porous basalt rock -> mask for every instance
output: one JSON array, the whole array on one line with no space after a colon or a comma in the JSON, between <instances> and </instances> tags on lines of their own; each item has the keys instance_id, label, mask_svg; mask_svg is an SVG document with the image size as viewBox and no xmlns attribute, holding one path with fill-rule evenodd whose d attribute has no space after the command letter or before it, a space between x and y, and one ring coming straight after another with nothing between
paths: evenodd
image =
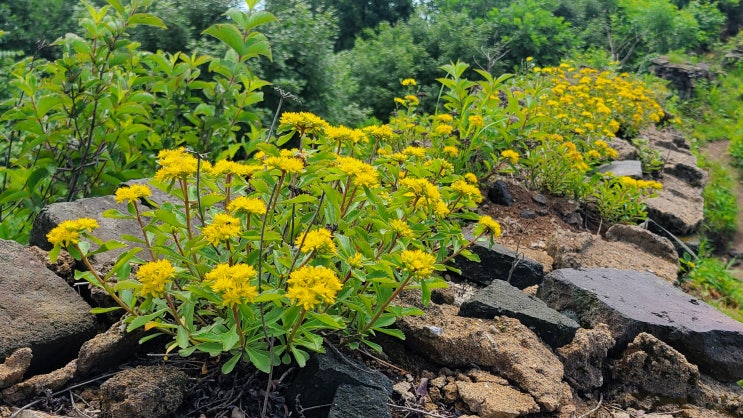
<instances>
[{"instance_id":1,"label":"porous basalt rock","mask_svg":"<svg viewBox=\"0 0 743 418\"><path fill-rule=\"evenodd\" d=\"M153 418L167 417L172 416L184 400L188 378L184 372L174 367L166 366L142 366L122 371L102 384L100 389L102 395L101 404L103 416L108 417Z\"/></svg>"},{"instance_id":2,"label":"porous basalt rock","mask_svg":"<svg viewBox=\"0 0 743 418\"><path fill-rule=\"evenodd\" d=\"M565 377L573 388L581 392L590 392L595 389L602 387L604 383L604 366L610 349L614 346L615 342L608 327L604 324L598 324L594 329L579 329L571 343L559 348L557 352L563 361Z\"/></svg>"}]
</instances>

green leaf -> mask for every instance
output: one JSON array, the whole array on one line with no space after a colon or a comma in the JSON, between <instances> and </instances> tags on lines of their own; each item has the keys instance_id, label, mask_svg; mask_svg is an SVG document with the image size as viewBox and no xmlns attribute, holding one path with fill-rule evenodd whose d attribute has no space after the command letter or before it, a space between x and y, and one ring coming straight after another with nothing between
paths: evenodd
<instances>
[{"instance_id":1,"label":"green leaf","mask_svg":"<svg viewBox=\"0 0 743 418\"><path fill-rule=\"evenodd\" d=\"M338 329L342 329L344 326L343 321L335 318L330 315L322 313L318 313L310 312L309 314L310 318L317 320L331 328Z\"/></svg>"},{"instance_id":2,"label":"green leaf","mask_svg":"<svg viewBox=\"0 0 743 418\"><path fill-rule=\"evenodd\" d=\"M134 330L143 326L150 321L155 318L161 316L166 312L167 308L164 308L149 314L140 316L133 317L127 327L127 331L130 332Z\"/></svg>"},{"instance_id":3,"label":"green leaf","mask_svg":"<svg viewBox=\"0 0 743 418\"><path fill-rule=\"evenodd\" d=\"M287 205L291 204L314 203L318 201L318 198L314 196L307 194L301 194L291 199L290 199L282 201L281 203Z\"/></svg>"},{"instance_id":4,"label":"green leaf","mask_svg":"<svg viewBox=\"0 0 743 418\"><path fill-rule=\"evenodd\" d=\"M135 247L120 255L116 262L109 272L105 277L106 281L113 274L115 273L133 258L138 252L143 248Z\"/></svg>"},{"instance_id":5,"label":"green leaf","mask_svg":"<svg viewBox=\"0 0 743 418\"><path fill-rule=\"evenodd\" d=\"M242 34L236 26L231 24L216 24L201 32L204 34L210 35L218 39L226 44L234 50L239 56L243 56L246 49L246 46L243 40Z\"/></svg>"},{"instance_id":6,"label":"green leaf","mask_svg":"<svg viewBox=\"0 0 743 418\"><path fill-rule=\"evenodd\" d=\"M401 330L393 328L375 328L375 331L377 331L397 338L401 340L405 340L405 338L406 338L404 334Z\"/></svg>"},{"instance_id":7,"label":"green leaf","mask_svg":"<svg viewBox=\"0 0 743 418\"><path fill-rule=\"evenodd\" d=\"M107 0L107 4L108 2L119 14L119 15L123 16L127 13L126 12L123 6L119 0Z\"/></svg>"},{"instance_id":8,"label":"green leaf","mask_svg":"<svg viewBox=\"0 0 743 418\"><path fill-rule=\"evenodd\" d=\"M89 311L93 314L101 314L110 312L118 310L123 308L116 306L114 307L109 307L105 308L99 307L93 308Z\"/></svg>"},{"instance_id":9,"label":"green leaf","mask_svg":"<svg viewBox=\"0 0 743 418\"><path fill-rule=\"evenodd\" d=\"M137 13L132 15L131 15L127 21L130 26L134 27L138 25L152 26L157 27L164 29L167 29L167 27L162 20L158 17L151 14L145 13Z\"/></svg>"},{"instance_id":10,"label":"green leaf","mask_svg":"<svg viewBox=\"0 0 743 418\"><path fill-rule=\"evenodd\" d=\"M261 371L268 374L271 370L271 359L266 351L260 350L255 349L249 346L246 346L245 351L247 354L249 359L254 366Z\"/></svg>"},{"instance_id":11,"label":"green leaf","mask_svg":"<svg viewBox=\"0 0 743 418\"><path fill-rule=\"evenodd\" d=\"M372 342L366 339L363 339L361 342L371 348L375 351L380 353L383 351L382 347L378 344Z\"/></svg>"},{"instance_id":12,"label":"green leaf","mask_svg":"<svg viewBox=\"0 0 743 418\"><path fill-rule=\"evenodd\" d=\"M290 349L293 356L300 368L305 367L307 361L310 357L308 353L305 351L292 346Z\"/></svg>"},{"instance_id":13,"label":"green leaf","mask_svg":"<svg viewBox=\"0 0 743 418\"><path fill-rule=\"evenodd\" d=\"M61 247L57 245L55 245L49 253L49 257L51 262L54 263L56 263L58 257L61 249Z\"/></svg>"},{"instance_id":14,"label":"green leaf","mask_svg":"<svg viewBox=\"0 0 743 418\"><path fill-rule=\"evenodd\" d=\"M242 354L241 353L237 353L232 356L228 361L224 363L220 371L224 374L228 374L233 371L238 362L242 356Z\"/></svg>"},{"instance_id":15,"label":"green leaf","mask_svg":"<svg viewBox=\"0 0 743 418\"><path fill-rule=\"evenodd\" d=\"M391 314L383 314L372 324L372 328L376 329L386 327L393 324L396 320L395 316Z\"/></svg>"},{"instance_id":16,"label":"green leaf","mask_svg":"<svg viewBox=\"0 0 743 418\"><path fill-rule=\"evenodd\" d=\"M139 344L144 344L144 343L153 339L161 335L163 335L163 333L159 332L155 332L157 333L150 334L138 340Z\"/></svg>"},{"instance_id":17,"label":"green leaf","mask_svg":"<svg viewBox=\"0 0 743 418\"><path fill-rule=\"evenodd\" d=\"M179 327L176 334L176 342L179 348L185 348L189 346L189 337L188 333L186 329L182 327Z\"/></svg>"},{"instance_id":18,"label":"green leaf","mask_svg":"<svg viewBox=\"0 0 743 418\"><path fill-rule=\"evenodd\" d=\"M237 332L236 325L232 325L234 326L227 332L219 335L222 342L222 350L226 352L230 350L236 346L239 341L239 336Z\"/></svg>"}]
</instances>

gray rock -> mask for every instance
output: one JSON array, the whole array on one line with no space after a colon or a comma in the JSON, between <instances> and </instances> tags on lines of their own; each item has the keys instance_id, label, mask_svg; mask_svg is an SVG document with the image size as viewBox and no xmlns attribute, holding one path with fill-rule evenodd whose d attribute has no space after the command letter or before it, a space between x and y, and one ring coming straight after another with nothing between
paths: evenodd
<instances>
[{"instance_id":1,"label":"gray rock","mask_svg":"<svg viewBox=\"0 0 743 418\"><path fill-rule=\"evenodd\" d=\"M488 286L476 292L474 296L462 304L459 311L460 316L488 319L503 315L516 319L529 328L546 343L554 348L562 346L570 342L574 337L579 325L571 319L550 308L542 301L534 296L528 295L505 282L496 279Z\"/></svg>"},{"instance_id":2,"label":"gray rock","mask_svg":"<svg viewBox=\"0 0 743 418\"><path fill-rule=\"evenodd\" d=\"M79 348L84 342L95 334L95 319L90 312L90 306L62 279L46 268L31 251L17 243L10 241L0 240L0 319L0 362L21 347L31 347L34 357L29 370L34 373L50 371L62 366L75 357Z\"/></svg>"},{"instance_id":3,"label":"gray rock","mask_svg":"<svg viewBox=\"0 0 743 418\"><path fill-rule=\"evenodd\" d=\"M626 386L636 388L631 392L636 393L638 389L647 393L684 402L700 395L700 376L697 366L689 363L684 356L668 345L647 333L640 333L628 346L622 357L612 365L612 377ZM625 391L627 389L623 388L619 390Z\"/></svg>"},{"instance_id":4,"label":"gray rock","mask_svg":"<svg viewBox=\"0 0 743 418\"><path fill-rule=\"evenodd\" d=\"M381 373L370 369L360 362L347 358L332 348L328 348L326 353L312 355L306 366L299 371L289 390L289 402L293 403L298 402L294 406L296 410L300 411L307 408L303 413L305 418L322 417L330 416L328 408L319 408L309 409L315 406L331 404L330 409L333 417L383 418L392 416L390 412L384 405L393 391L391 381ZM354 393L358 393L369 402L354 400ZM373 409L372 405L380 405Z\"/></svg>"},{"instance_id":5,"label":"gray rock","mask_svg":"<svg viewBox=\"0 0 743 418\"><path fill-rule=\"evenodd\" d=\"M480 257L480 263L474 262L460 256L456 257L452 263L455 267L461 270L461 277L470 281L486 285L497 279L507 281L512 285L521 289L541 283L544 273L542 264L515 252L497 243L493 243L492 248L487 244L478 241L471 246L469 250ZM463 231L464 237L470 240L474 238L470 231Z\"/></svg>"},{"instance_id":6,"label":"gray rock","mask_svg":"<svg viewBox=\"0 0 743 418\"><path fill-rule=\"evenodd\" d=\"M616 177L626 176L638 179L642 177L642 168L640 160L625 160L621 161L614 161L602 165L596 170L601 173L611 173Z\"/></svg>"},{"instance_id":7,"label":"gray rock","mask_svg":"<svg viewBox=\"0 0 743 418\"><path fill-rule=\"evenodd\" d=\"M100 369L109 369L116 366L128 359L140 349L138 341L144 334L141 328L128 333L125 330L125 325L118 321L110 327L108 331L97 335L83 344L79 351L78 357L77 372L77 377L84 377L89 375L94 371Z\"/></svg>"},{"instance_id":8,"label":"gray rock","mask_svg":"<svg viewBox=\"0 0 743 418\"><path fill-rule=\"evenodd\" d=\"M637 148L629 142L623 139L619 138L611 138L606 141L608 145L618 153L617 160L636 160L639 156Z\"/></svg>"},{"instance_id":9,"label":"gray rock","mask_svg":"<svg viewBox=\"0 0 743 418\"><path fill-rule=\"evenodd\" d=\"M496 180L488 189L488 199L495 203L499 205L506 206L510 206L514 204L514 200L508 189L507 184L502 180Z\"/></svg>"},{"instance_id":10,"label":"gray rock","mask_svg":"<svg viewBox=\"0 0 743 418\"><path fill-rule=\"evenodd\" d=\"M548 203L547 197L542 194L534 194L536 195L532 195L531 198L534 202L544 206L546 206Z\"/></svg>"},{"instance_id":11,"label":"gray rock","mask_svg":"<svg viewBox=\"0 0 743 418\"><path fill-rule=\"evenodd\" d=\"M693 187L673 176L664 176L663 181L663 189L657 192L659 196L646 200L648 217L673 234L682 236L693 234L699 231L703 218L703 205L702 188Z\"/></svg>"},{"instance_id":12,"label":"gray rock","mask_svg":"<svg viewBox=\"0 0 743 418\"><path fill-rule=\"evenodd\" d=\"M703 372L721 381L735 381L743 377L743 323L735 321L703 302L687 294L652 274L612 269L564 269L554 271L547 275L537 294L551 307L565 314L575 316L583 327L594 327L600 322L608 325L617 343L613 351L622 350L642 331L651 334L680 352L691 362L699 366Z\"/></svg>"},{"instance_id":13,"label":"gray rock","mask_svg":"<svg viewBox=\"0 0 743 418\"><path fill-rule=\"evenodd\" d=\"M588 393L604 385L604 363L608 356L608 350L614 346L615 342L606 324L599 324L592 330L582 328L578 330L574 339L570 344L556 350L563 361L565 377L576 390Z\"/></svg>"},{"instance_id":14,"label":"gray rock","mask_svg":"<svg viewBox=\"0 0 743 418\"><path fill-rule=\"evenodd\" d=\"M649 230L636 225L630 225L616 224L609 228L605 235L606 239L610 241L619 241L632 244L650 254L674 263L678 263L678 255L674 246L669 239L655 234Z\"/></svg>"},{"instance_id":15,"label":"gray rock","mask_svg":"<svg viewBox=\"0 0 743 418\"><path fill-rule=\"evenodd\" d=\"M680 148L673 142L666 145L671 149L664 149L657 146L655 148L661 151L661 156L665 163L662 171L664 175L671 175L681 180L690 186L699 188L703 187L707 179L707 173L698 166L696 157L687 149Z\"/></svg>"},{"instance_id":16,"label":"gray rock","mask_svg":"<svg viewBox=\"0 0 743 418\"><path fill-rule=\"evenodd\" d=\"M112 377L101 385L101 408L104 417L155 418L173 416L175 412L180 406L185 397L188 378L184 372L174 367L166 366L142 366L126 370Z\"/></svg>"}]
</instances>

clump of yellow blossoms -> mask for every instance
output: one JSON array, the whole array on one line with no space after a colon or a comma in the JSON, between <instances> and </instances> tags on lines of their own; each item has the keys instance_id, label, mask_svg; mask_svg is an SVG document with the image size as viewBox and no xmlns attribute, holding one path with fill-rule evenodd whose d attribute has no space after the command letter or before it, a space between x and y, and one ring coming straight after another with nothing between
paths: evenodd
<instances>
[{"instance_id":1,"label":"clump of yellow blossoms","mask_svg":"<svg viewBox=\"0 0 743 418\"><path fill-rule=\"evenodd\" d=\"M456 192L462 196L467 197L471 199L476 203L481 202L483 198L478 187L464 180L457 180L451 184L451 188Z\"/></svg>"},{"instance_id":2,"label":"clump of yellow blossoms","mask_svg":"<svg viewBox=\"0 0 743 418\"><path fill-rule=\"evenodd\" d=\"M354 185L361 187L375 188L379 186L378 172L375 167L362 161L352 157L337 156L337 165L340 170L352 178Z\"/></svg>"},{"instance_id":3,"label":"clump of yellow blossoms","mask_svg":"<svg viewBox=\"0 0 743 418\"><path fill-rule=\"evenodd\" d=\"M281 156L275 156L266 158L265 162L267 166L278 169L285 173L293 174L302 172L304 168L304 163L301 159L293 157Z\"/></svg>"},{"instance_id":4,"label":"clump of yellow blossoms","mask_svg":"<svg viewBox=\"0 0 743 418\"><path fill-rule=\"evenodd\" d=\"M476 227L474 231L477 234L481 234L489 232L492 233L493 237L498 237L502 234L501 225L490 216L485 215L480 218Z\"/></svg>"},{"instance_id":5,"label":"clump of yellow blossoms","mask_svg":"<svg viewBox=\"0 0 743 418\"><path fill-rule=\"evenodd\" d=\"M401 81L401 85L404 86L408 87L409 86L416 86L417 84L415 79L410 78L406 78Z\"/></svg>"},{"instance_id":6,"label":"clump of yellow blossoms","mask_svg":"<svg viewBox=\"0 0 743 418\"><path fill-rule=\"evenodd\" d=\"M216 245L220 243L239 236L240 234L240 220L231 215L224 213L219 213L214 216L212 223L207 225L203 228L202 233L207 242L213 245Z\"/></svg>"},{"instance_id":7,"label":"clump of yellow blossoms","mask_svg":"<svg viewBox=\"0 0 743 418\"><path fill-rule=\"evenodd\" d=\"M266 204L262 200L255 198L251 198L244 196L239 196L230 202L227 207L227 210L232 213L243 213L261 215L265 214L267 210Z\"/></svg>"},{"instance_id":8,"label":"clump of yellow blossoms","mask_svg":"<svg viewBox=\"0 0 743 418\"><path fill-rule=\"evenodd\" d=\"M433 273L436 260L434 256L421 250L406 250L401 253L401 259L404 270L410 272L413 278L419 280L427 278Z\"/></svg>"},{"instance_id":9,"label":"clump of yellow blossoms","mask_svg":"<svg viewBox=\"0 0 743 418\"><path fill-rule=\"evenodd\" d=\"M329 140L341 144L348 144L352 145L360 142L364 142L368 140L364 132L358 129L352 129L342 125L338 126L339 127L329 126L325 127L325 133Z\"/></svg>"},{"instance_id":10,"label":"clump of yellow blossoms","mask_svg":"<svg viewBox=\"0 0 743 418\"><path fill-rule=\"evenodd\" d=\"M140 266L136 273L136 277L142 286L139 290L140 295L144 297L150 296L155 297L161 296L165 291L165 285L174 279L175 275L175 269L168 259L164 259L146 263Z\"/></svg>"},{"instance_id":11,"label":"clump of yellow blossoms","mask_svg":"<svg viewBox=\"0 0 743 418\"><path fill-rule=\"evenodd\" d=\"M390 221L390 226L391 230L395 232L398 236L402 237L407 238L414 236L414 232L413 231L405 220L395 219Z\"/></svg>"},{"instance_id":12,"label":"clump of yellow blossoms","mask_svg":"<svg viewBox=\"0 0 743 418\"><path fill-rule=\"evenodd\" d=\"M151 196L152 193L150 188L146 185L134 184L127 187L121 187L115 191L115 199L117 203L124 203L122 202L133 203L139 201L140 198L147 197Z\"/></svg>"},{"instance_id":13,"label":"clump of yellow blossoms","mask_svg":"<svg viewBox=\"0 0 743 418\"><path fill-rule=\"evenodd\" d=\"M516 151L508 149L501 152L501 156L512 164L514 164L518 163L519 159L519 155Z\"/></svg>"},{"instance_id":14,"label":"clump of yellow blossoms","mask_svg":"<svg viewBox=\"0 0 743 418\"><path fill-rule=\"evenodd\" d=\"M307 233L306 236L301 235L296 238L295 245L299 247L299 251L306 253L315 251L319 255L327 256L336 254L337 250L332 238L331 232L327 229L321 228Z\"/></svg>"},{"instance_id":15,"label":"clump of yellow blossoms","mask_svg":"<svg viewBox=\"0 0 743 418\"><path fill-rule=\"evenodd\" d=\"M196 173L198 168L198 160L183 148L179 148L174 150L163 150L158 153L158 163L162 166L155 174L154 178L158 180L184 179ZM210 168L206 163L204 169Z\"/></svg>"},{"instance_id":16,"label":"clump of yellow blossoms","mask_svg":"<svg viewBox=\"0 0 743 418\"><path fill-rule=\"evenodd\" d=\"M91 232L99 227L98 223L95 219L89 218L81 218L74 220L69 220L61 222L58 226L52 229L47 235L47 239L52 245L65 247L71 245L75 245L79 243L80 239L80 234L83 232Z\"/></svg>"},{"instance_id":17,"label":"clump of yellow blossoms","mask_svg":"<svg viewBox=\"0 0 743 418\"><path fill-rule=\"evenodd\" d=\"M321 133L328 127L328 123L326 121L310 112L284 112L281 117L280 122L280 129L285 129L285 128L297 131L302 135L307 134Z\"/></svg>"},{"instance_id":18,"label":"clump of yellow blossoms","mask_svg":"<svg viewBox=\"0 0 743 418\"><path fill-rule=\"evenodd\" d=\"M256 270L251 266L243 263L239 263L231 266L227 264L221 263L205 275L205 277L213 291L221 295L223 305L231 307L240 304L253 302L258 295L257 287L250 284L250 280L256 276Z\"/></svg>"},{"instance_id":19,"label":"clump of yellow blossoms","mask_svg":"<svg viewBox=\"0 0 743 418\"><path fill-rule=\"evenodd\" d=\"M459 154L459 150L457 147L453 146L444 146L442 150L444 154L446 154L450 157L455 157Z\"/></svg>"},{"instance_id":20,"label":"clump of yellow blossoms","mask_svg":"<svg viewBox=\"0 0 743 418\"><path fill-rule=\"evenodd\" d=\"M291 273L289 279L287 280L288 288L286 296L297 305L308 311L321 304L326 303L330 304L334 301L338 291L342 288L342 284L333 271L323 266L304 266Z\"/></svg>"},{"instance_id":21,"label":"clump of yellow blossoms","mask_svg":"<svg viewBox=\"0 0 743 418\"><path fill-rule=\"evenodd\" d=\"M213 165L208 171L215 175L228 175L249 176L259 171L263 170L263 166L255 164L244 164L226 160L220 160Z\"/></svg>"}]
</instances>

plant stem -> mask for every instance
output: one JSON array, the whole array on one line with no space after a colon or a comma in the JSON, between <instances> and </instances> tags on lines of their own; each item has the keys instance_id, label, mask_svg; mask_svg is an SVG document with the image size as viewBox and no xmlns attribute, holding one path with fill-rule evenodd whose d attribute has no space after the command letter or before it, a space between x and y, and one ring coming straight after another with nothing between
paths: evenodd
<instances>
[{"instance_id":1,"label":"plant stem","mask_svg":"<svg viewBox=\"0 0 743 418\"><path fill-rule=\"evenodd\" d=\"M413 276L410 274L393 293L382 305L377 311L370 321L359 332L360 335L362 335L368 331L379 318L383 313L388 305L392 302L407 285Z\"/></svg>"},{"instance_id":2,"label":"plant stem","mask_svg":"<svg viewBox=\"0 0 743 418\"><path fill-rule=\"evenodd\" d=\"M100 276L91 264L89 260L77 244L74 244L77 250L81 254L81 258L83 262L101 286L114 301L131 315L138 316L127 304L125 304Z\"/></svg>"}]
</instances>

